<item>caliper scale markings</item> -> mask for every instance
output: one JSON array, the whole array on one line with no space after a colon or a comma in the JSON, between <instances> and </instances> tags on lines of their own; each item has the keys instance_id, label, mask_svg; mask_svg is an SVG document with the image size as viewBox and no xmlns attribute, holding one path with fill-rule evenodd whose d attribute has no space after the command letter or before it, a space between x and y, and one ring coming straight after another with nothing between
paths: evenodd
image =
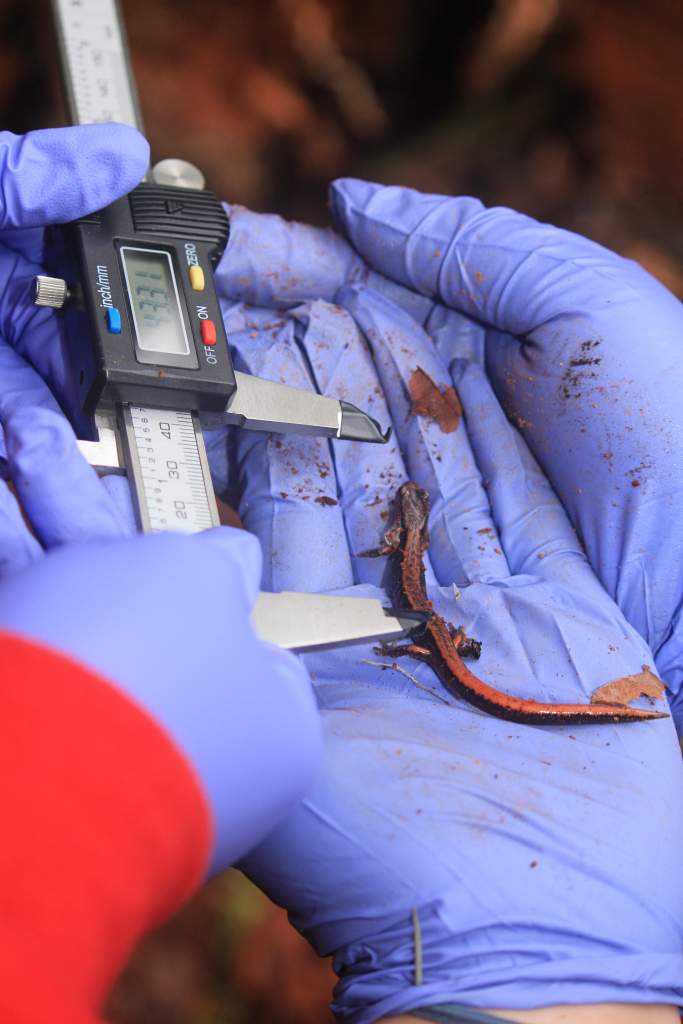
<instances>
[{"instance_id":1,"label":"caliper scale markings","mask_svg":"<svg viewBox=\"0 0 683 1024\"><path fill-rule=\"evenodd\" d=\"M68 102L76 124L116 121L142 128L135 87L129 71L129 61L125 39L121 30L116 0L99 0L95 3L85 3L81 0L53 0L53 4Z\"/></svg>"},{"instance_id":2,"label":"caliper scale markings","mask_svg":"<svg viewBox=\"0 0 683 1024\"><path fill-rule=\"evenodd\" d=\"M147 532L170 530L193 533L218 525L218 515L212 491L206 486L208 468L204 444L197 416L191 412L154 409L126 405L122 411L122 428L138 495L143 499L139 501L140 526Z\"/></svg>"}]
</instances>

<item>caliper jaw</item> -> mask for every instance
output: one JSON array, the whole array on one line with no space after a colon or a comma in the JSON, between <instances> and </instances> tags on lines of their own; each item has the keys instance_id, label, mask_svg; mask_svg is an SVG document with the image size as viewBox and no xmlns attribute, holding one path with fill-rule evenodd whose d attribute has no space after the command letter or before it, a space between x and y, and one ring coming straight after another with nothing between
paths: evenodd
<instances>
[{"instance_id":1,"label":"caliper jaw","mask_svg":"<svg viewBox=\"0 0 683 1024\"><path fill-rule=\"evenodd\" d=\"M96 441L77 440L78 447L87 462L99 472L126 475L126 469L121 448L120 436L117 428L115 412L96 412L94 419L94 430L98 437Z\"/></svg>"}]
</instances>

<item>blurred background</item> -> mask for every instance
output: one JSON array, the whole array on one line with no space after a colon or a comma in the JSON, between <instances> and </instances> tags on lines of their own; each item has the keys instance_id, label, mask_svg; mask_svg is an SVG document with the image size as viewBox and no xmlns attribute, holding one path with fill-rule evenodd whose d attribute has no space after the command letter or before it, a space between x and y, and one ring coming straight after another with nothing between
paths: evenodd
<instances>
[{"instance_id":1,"label":"blurred background","mask_svg":"<svg viewBox=\"0 0 683 1024\"><path fill-rule=\"evenodd\" d=\"M641 263L683 298L683 4L675 0L483 0L469 4L423 0L122 0L141 100L154 159L178 155L198 164L219 197L300 220L327 224L326 185L334 176L351 175L441 192L475 194L489 204L504 204L588 235ZM326 1024L333 974L294 933L284 916L234 871L208 885L185 911L143 945L110 1001L109 1018L119 1024ZM47 0L0 0L0 125L15 132L64 123Z\"/></svg>"}]
</instances>

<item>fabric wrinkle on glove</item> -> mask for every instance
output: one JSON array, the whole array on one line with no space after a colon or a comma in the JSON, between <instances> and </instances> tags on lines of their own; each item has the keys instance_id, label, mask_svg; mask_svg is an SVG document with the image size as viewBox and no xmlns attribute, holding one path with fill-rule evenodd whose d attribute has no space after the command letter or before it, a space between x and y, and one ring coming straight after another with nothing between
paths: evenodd
<instances>
[{"instance_id":1,"label":"fabric wrinkle on glove","mask_svg":"<svg viewBox=\"0 0 683 1024\"><path fill-rule=\"evenodd\" d=\"M528 727L487 716L447 693L428 665L378 656L370 644L305 655L323 718L325 746L322 772L295 812L240 864L253 880L289 911L291 920L322 955L332 955L340 979L332 1006L339 1019L362 1024L421 1006L449 1003L526 1008L561 1002L679 1002L683 996L681 894L676 851L683 835L680 752L670 720L631 726ZM387 294L358 279L350 285L326 278L327 299L273 293L273 251L290 251L281 220L271 250L267 249L269 218L262 219L252 248L248 230L239 235L251 279L248 305L225 300L226 325L239 369L345 398L394 426L392 441L382 448L304 438L273 438L242 430L233 437L241 515L267 554L261 586L373 596L386 600L386 559L363 559L362 552L377 546L390 521L389 499L407 477L428 488L432 501L426 586L438 612L484 642L476 673L506 691L539 699L588 701L595 686L653 663L651 651L600 586L560 503L519 432L507 420L465 336L459 354L446 363L421 324ZM409 415L408 383L418 365L441 387L455 383L465 412L457 430L445 435L434 421ZM415 912L422 930L423 983L416 986ZM429 299L431 320L449 318ZM311 253L322 234L312 229ZM301 225L293 233L302 253ZM218 273L230 270L231 253Z\"/></svg>"}]
</instances>

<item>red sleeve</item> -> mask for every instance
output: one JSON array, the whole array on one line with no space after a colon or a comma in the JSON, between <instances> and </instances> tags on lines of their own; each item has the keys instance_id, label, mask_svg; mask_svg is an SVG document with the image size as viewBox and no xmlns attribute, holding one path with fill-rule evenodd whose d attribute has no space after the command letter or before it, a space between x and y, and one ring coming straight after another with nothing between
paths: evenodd
<instances>
[{"instance_id":1,"label":"red sleeve","mask_svg":"<svg viewBox=\"0 0 683 1024\"><path fill-rule=\"evenodd\" d=\"M173 913L203 879L210 847L210 814L192 768L158 725L142 710L103 679L59 655L0 632L0 1021L4 1024L94 1024L101 1003L140 936Z\"/></svg>"}]
</instances>

